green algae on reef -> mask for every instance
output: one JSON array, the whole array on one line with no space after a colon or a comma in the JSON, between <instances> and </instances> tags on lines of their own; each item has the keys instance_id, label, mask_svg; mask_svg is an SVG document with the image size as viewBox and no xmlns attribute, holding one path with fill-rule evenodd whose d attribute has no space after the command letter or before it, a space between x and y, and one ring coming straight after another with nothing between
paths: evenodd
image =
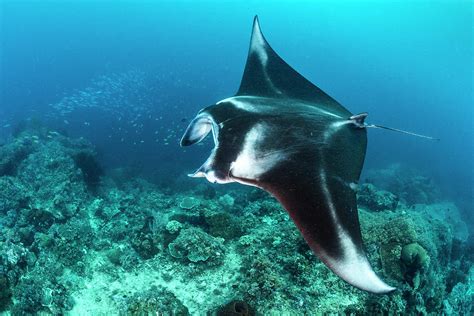
<instances>
[{"instance_id":1,"label":"green algae on reef","mask_svg":"<svg viewBox=\"0 0 474 316\"><path fill-rule=\"evenodd\" d=\"M119 314L142 315L148 313L199 315L239 309L256 314L402 314L470 314L474 292L473 247L455 204L442 200L432 180L411 173L406 178L398 165L371 172L359 195L361 227L370 260L378 274L398 288L394 294L381 296L365 293L346 284L327 269L311 252L288 216L274 199L255 189L211 189L198 185L194 191L169 193L142 179L105 176L96 162L94 148L84 139L74 140L44 129L25 131L0 148L0 310L16 315L41 313L64 314Z\"/></svg>"}]
</instances>

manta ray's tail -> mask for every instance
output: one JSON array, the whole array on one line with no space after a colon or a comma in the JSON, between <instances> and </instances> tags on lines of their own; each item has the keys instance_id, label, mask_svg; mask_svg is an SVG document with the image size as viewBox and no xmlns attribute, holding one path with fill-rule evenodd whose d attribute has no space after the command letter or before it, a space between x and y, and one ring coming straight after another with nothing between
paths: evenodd
<instances>
[{"instance_id":1,"label":"manta ray's tail","mask_svg":"<svg viewBox=\"0 0 474 316\"><path fill-rule=\"evenodd\" d=\"M433 137L419 134L408 131L398 129L384 126L373 124L368 124L370 125L366 125L366 127L371 128L375 128L384 129L401 133L407 134L409 135L427 139L432 140L438 141L441 139Z\"/></svg>"},{"instance_id":2,"label":"manta ray's tail","mask_svg":"<svg viewBox=\"0 0 474 316\"><path fill-rule=\"evenodd\" d=\"M379 125L373 124L368 124L364 122L366 117L368 116L368 113L361 113L350 117L349 119L353 121L356 126L360 128L375 128L388 130L397 132L426 139L438 141L441 139L419 134L412 132L398 129Z\"/></svg>"}]
</instances>

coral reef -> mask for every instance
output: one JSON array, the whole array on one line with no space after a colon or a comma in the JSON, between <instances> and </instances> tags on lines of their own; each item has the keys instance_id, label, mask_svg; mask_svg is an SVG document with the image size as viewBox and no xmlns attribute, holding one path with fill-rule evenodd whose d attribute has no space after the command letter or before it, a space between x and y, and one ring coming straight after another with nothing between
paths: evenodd
<instances>
[{"instance_id":1,"label":"coral reef","mask_svg":"<svg viewBox=\"0 0 474 316\"><path fill-rule=\"evenodd\" d=\"M14 314L28 314L42 312L57 314L71 309L73 304L69 294L70 286L59 279L68 268L71 274L84 273L85 265L83 261L88 249L92 248L93 232L88 221L87 213L82 211L88 203L90 194L87 188L85 175L73 160L75 156L86 152L92 156L94 149L83 140L71 140L55 132L42 128L35 130L24 130L11 143L1 148L10 152L22 152L21 159L14 155L15 167L1 177L0 204L0 229L2 233L0 237L0 280L2 284L0 296L0 308L7 308L15 302L11 309ZM25 143L30 147L25 150ZM3 158L11 156L7 153Z\"/></svg>"},{"instance_id":2,"label":"coral reef","mask_svg":"<svg viewBox=\"0 0 474 316\"><path fill-rule=\"evenodd\" d=\"M330 314L471 314L474 291L474 242L454 203L441 200L433 182L411 171L407 173L396 167L372 172L359 191L361 229L369 259L377 273L398 290L390 295L372 295L359 290L343 282L315 257L286 213L274 199L264 192L251 188L223 188L200 184L191 191L180 192L164 189L139 178L106 175L96 160L94 148L83 139L74 140L43 128L24 130L0 149L0 310L15 314L156 314L191 315Z\"/></svg>"}]
</instances>

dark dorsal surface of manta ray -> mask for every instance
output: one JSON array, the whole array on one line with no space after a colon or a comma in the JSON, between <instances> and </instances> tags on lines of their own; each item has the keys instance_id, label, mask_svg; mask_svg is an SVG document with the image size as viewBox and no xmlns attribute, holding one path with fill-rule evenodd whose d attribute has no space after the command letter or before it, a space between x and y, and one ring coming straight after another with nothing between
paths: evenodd
<instances>
[{"instance_id":1,"label":"dark dorsal surface of manta ray","mask_svg":"<svg viewBox=\"0 0 474 316\"><path fill-rule=\"evenodd\" d=\"M270 46L262 34L257 17L255 17L248 57L240 87L236 95L201 110L190 124L182 137L181 146L187 146L202 141L212 130L215 146L206 162L191 177L206 177L210 182L217 183L237 182L258 187L270 193L283 205L313 251L334 273L357 288L374 293L388 293L395 289L382 281L374 272L366 256L361 236L356 199L356 189L365 157L367 142L365 114L354 115L337 102L290 67Z\"/></svg>"}]
</instances>

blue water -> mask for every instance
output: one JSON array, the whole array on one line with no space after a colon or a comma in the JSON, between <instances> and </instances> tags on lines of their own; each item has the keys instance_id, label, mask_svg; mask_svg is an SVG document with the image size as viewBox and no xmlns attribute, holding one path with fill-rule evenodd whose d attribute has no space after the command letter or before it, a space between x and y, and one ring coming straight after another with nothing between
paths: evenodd
<instances>
[{"instance_id":1,"label":"blue water","mask_svg":"<svg viewBox=\"0 0 474 316\"><path fill-rule=\"evenodd\" d=\"M182 175L198 167L208 154L210 145L182 150L178 145L179 136L199 109L235 93L240 81L247 53L252 19L255 14L259 15L263 31L273 48L292 66L354 113L368 111L370 122L408 130L440 138L439 143L379 130L370 130L366 168L384 166L392 162L401 162L422 170L436 180L446 192L468 206L473 206L473 165L472 4L467 1L352 1L295 2L291 1L199 1L2 1L0 5L0 81L0 140L8 138L17 123L25 119L45 121L72 136L84 136L97 145L104 165L110 167L132 164L155 175L156 180L171 175ZM64 97L91 86L91 82L100 76L125 73L132 70L140 71L155 79L145 82L155 86L145 89L150 103L145 116L137 116L140 101L134 100L123 109L123 117L93 109L74 112L62 118L50 108Z\"/></svg>"},{"instance_id":2,"label":"blue water","mask_svg":"<svg viewBox=\"0 0 474 316\"><path fill-rule=\"evenodd\" d=\"M472 310L474 218L474 186L473 8L472 1L186 1L0 0L0 311L11 310L13 314L42 311L54 313L91 314L134 310L135 305L168 300L172 292L195 314L242 298L261 311L267 307L289 313L322 311L360 313L395 312L461 314ZM362 177L359 207L365 246L377 274L399 288L393 296L370 296L342 283L311 254L291 222L272 198L253 190L240 191L237 184L225 186L198 186L206 180L185 177L204 162L213 146L211 137L198 145L181 148L178 140L199 109L233 95L238 89L246 61L253 17L258 14L264 35L276 52L299 72L354 113L369 112L368 122L439 138L434 141L379 129L368 130L369 145ZM209 260L188 260L177 250L181 247L210 254ZM86 146L79 153L80 136L95 145L103 174ZM39 129L35 132L17 137L25 126ZM156 291L155 284L166 285L168 291ZM364 177L380 177L364 184ZM140 176L158 185L153 187Z\"/></svg>"}]
</instances>

